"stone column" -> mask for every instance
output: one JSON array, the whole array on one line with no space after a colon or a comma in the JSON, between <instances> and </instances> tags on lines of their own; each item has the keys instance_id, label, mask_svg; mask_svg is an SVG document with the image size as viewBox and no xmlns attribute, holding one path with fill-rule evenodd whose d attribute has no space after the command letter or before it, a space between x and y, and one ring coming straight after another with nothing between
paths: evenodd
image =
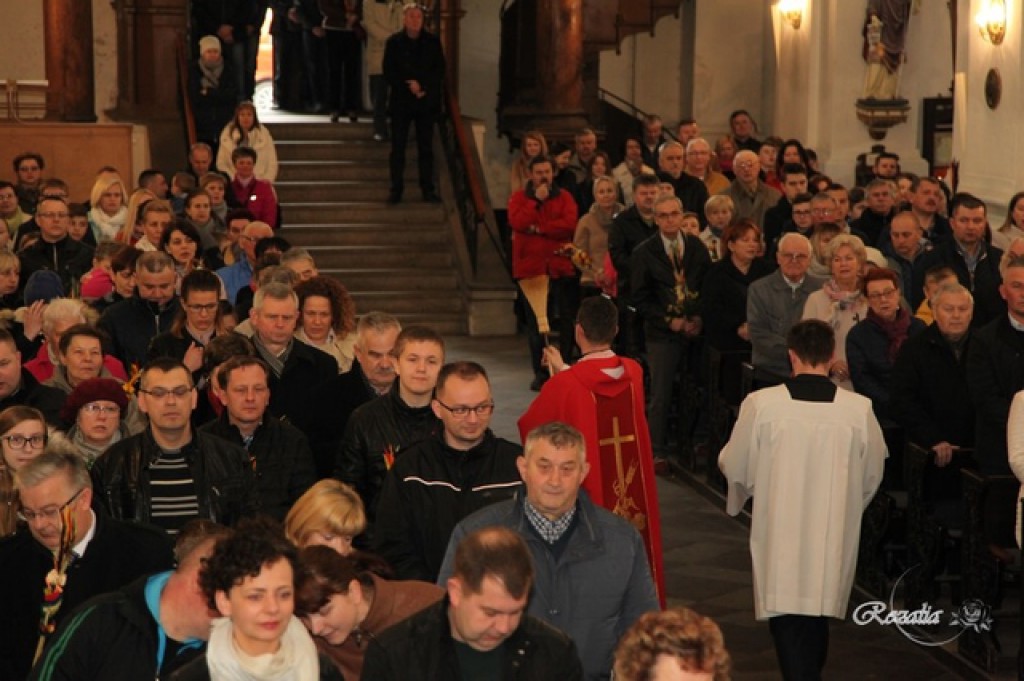
<instances>
[{"instance_id":1,"label":"stone column","mask_svg":"<svg viewBox=\"0 0 1024 681\"><path fill-rule=\"evenodd\" d=\"M94 88L92 11L91 2L87 0L44 0L45 54L45 70L48 83L46 102L46 118L72 122L96 122Z\"/></svg>"}]
</instances>

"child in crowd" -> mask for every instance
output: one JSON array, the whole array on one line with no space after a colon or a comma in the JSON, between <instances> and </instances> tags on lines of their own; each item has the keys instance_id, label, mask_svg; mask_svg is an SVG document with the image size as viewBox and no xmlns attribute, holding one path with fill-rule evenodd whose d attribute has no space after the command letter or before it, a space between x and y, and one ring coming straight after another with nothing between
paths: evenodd
<instances>
[{"instance_id":1,"label":"child in crowd","mask_svg":"<svg viewBox=\"0 0 1024 681\"><path fill-rule=\"evenodd\" d=\"M930 324L935 320L930 306L930 298L945 284L958 282L957 274L947 265L939 265L929 269L925 274L924 285L924 298L914 315L926 324Z\"/></svg>"},{"instance_id":2,"label":"child in crowd","mask_svg":"<svg viewBox=\"0 0 1024 681\"><path fill-rule=\"evenodd\" d=\"M112 241L98 243L94 253L92 269L82 277L80 294L83 300L90 304L99 299L111 293L114 289L114 276L111 262L114 256L123 249L125 245Z\"/></svg>"},{"instance_id":3,"label":"child in crowd","mask_svg":"<svg viewBox=\"0 0 1024 681\"><path fill-rule=\"evenodd\" d=\"M812 255L811 264L809 269L810 273L820 277L831 277L831 264L828 258L828 246L832 239L841 232L841 228L835 223L822 223L815 226L810 237L812 248Z\"/></svg>"},{"instance_id":4,"label":"child in crowd","mask_svg":"<svg viewBox=\"0 0 1024 681\"><path fill-rule=\"evenodd\" d=\"M182 171L174 174L172 178L171 187L170 191L171 195L170 202L175 215L181 215L184 213L186 197L189 192L196 188L196 180L190 173Z\"/></svg>"},{"instance_id":5,"label":"child in crowd","mask_svg":"<svg viewBox=\"0 0 1024 681\"><path fill-rule=\"evenodd\" d=\"M89 231L88 212L88 207L82 203L73 203L69 205L69 218L70 222L69 226L68 235L73 239L77 241L81 241L85 238Z\"/></svg>"},{"instance_id":6,"label":"child in crowd","mask_svg":"<svg viewBox=\"0 0 1024 681\"><path fill-rule=\"evenodd\" d=\"M726 195L714 195L707 200L704 206L704 210L708 225L697 235L709 250L713 262L719 260L721 256L720 249L720 241L723 231L733 220L735 216L735 207L731 198Z\"/></svg>"}]
</instances>

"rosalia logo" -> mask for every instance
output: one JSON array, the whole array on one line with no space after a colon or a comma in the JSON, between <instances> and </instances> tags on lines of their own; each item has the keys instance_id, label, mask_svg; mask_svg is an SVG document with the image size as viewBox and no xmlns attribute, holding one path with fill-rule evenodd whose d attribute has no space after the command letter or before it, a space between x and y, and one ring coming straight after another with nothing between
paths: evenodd
<instances>
[{"instance_id":1,"label":"rosalia logo","mask_svg":"<svg viewBox=\"0 0 1024 681\"><path fill-rule=\"evenodd\" d=\"M957 628L956 632L950 636L941 640L926 638L904 628L906 626L937 626L943 623L944 610L932 608L927 602L915 610L902 610L894 607L895 593L901 581L915 567L904 572L894 585L888 604L882 601L868 601L858 606L851 615L854 623L861 626L874 623L884 626L894 626L908 639L922 646L941 646L954 641L967 630L979 633L989 630L993 622L989 606L977 599L970 599L962 602L958 610L949 615L948 626Z\"/></svg>"}]
</instances>

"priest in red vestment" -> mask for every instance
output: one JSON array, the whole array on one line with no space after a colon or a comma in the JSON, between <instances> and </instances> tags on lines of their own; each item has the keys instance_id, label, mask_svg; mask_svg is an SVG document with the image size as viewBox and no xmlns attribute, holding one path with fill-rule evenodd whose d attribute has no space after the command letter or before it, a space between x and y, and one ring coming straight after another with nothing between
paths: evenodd
<instances>
[{"instance_id":1,"label":"priest in red vestment","mask_svg":"<svg viewBox=\"0 0 1024 681\"><path fill-rule=\"evenodd\" d=\"M594 503L630 521L642 535L659 598L664 608L665 598L659 510L651 444L645 413L642 369L635 361L616 355L610 348L617 331L618 314L615 304L601 295L584 300L580 307L575 327L575 339L583 353L582 359L572 367L566 367L558 350L552 346L545 349L545 361L557 371L517 423L522 437L538 426L553 421L564 421L582 432L586 441L590 472L582 485Z\"/></svg>"}]
</instances>

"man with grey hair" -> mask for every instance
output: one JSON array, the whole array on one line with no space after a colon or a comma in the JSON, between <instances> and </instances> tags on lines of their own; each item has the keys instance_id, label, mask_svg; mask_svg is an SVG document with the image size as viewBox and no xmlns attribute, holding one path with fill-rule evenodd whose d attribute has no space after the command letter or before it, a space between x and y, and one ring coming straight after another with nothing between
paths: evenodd
<instances>
[{"instance_id":1,"label":"man with grey hair","mask_svg":"<svg viewBox=\"0 0 1024 681\"><path fill-rule=\"evenodd\" d=\"M238 242L245 256L231 265L218 269L216 273L224 283L227 299L234 305L239 291L251 283L257 258L255 249L257 242L262 239L274 236L274 229L264 221L254 221L247 224L239 237Z\"/></svg>"},{"instance_id":2,"label":"man with grey hair","mask_svg":"<svg viewBox=\"0 0 1024 681\"><path fill-rule=\"evenodd\" d=\"M313 257L308 250L298 247L292 247L285 252L281 257L280 264L294 271L297 276L299 281L306 281L314 277L318 276L319 272L317 268Z\"/></svg>"},{"instance_id":3,"label":"man with grey hair","mask_svg":"<svg viewBox=\"0 0 1024 681\"><path fill-rule=\"evenodd\" d=\"M169 568L174 564L170 543L165 535L151 528L111 519L92 510L92 485L84 462L67 441L50 441L46 451L19 469L14 478L20 502L20 513L27 523L29 531L17 533L0 544L0 581L3 591L3 615L0 619L0 679L24 679L46 640L63 625L70 613L80 604L93 596L117 589L144 575ZM44 608L44 599L53 593L51 574L63 580L63 591Z\"/></svg>"},{"instance_id":4,"label":"man with grey hair","mask_svg":"<svg viewBox=\"0 0 1024 681\"><path fill-rule=\"evenodd\" d=\"M149 343L157 334L168 332L181 309L180 301L175 291L176 277L173 259L161 250L141 254L136 263L136 294L112 305L104 311L98 325L111 340L111 347L114 356L121 360L127 372L131 375L133 366L142 367L146 362Z\"/></svg>"},{"instance_id":5,"label":"man with grey hair","mask_svg":"<svg viewBox=\"0 0 1024 681\"><path fill-rule=\"evenodd\" d=\"M591 128L583 128L576 133L574 138L575 144L575 150L569 160L568 170L572 172L575 178L576 183L583 182L587 174L587 166L593 158L597 150L597 135Z\"/></svg>"},{"instance_id":6,"label":"man with grey hair","mask_svg":"<svg viewBox=\"0 0 1024 681\"><path fill-rule=\"evenodd\" d=\"M684 210L695 212L702 227L706 225L707 221L704 212L704 206L709 196L708 190L702 181L684 172L685 162L685 153L682 145L677 142L669 141L662 146L659 157L659 166L658 178L672 186L674 194L682 203Z\"/></svg>"},{"instance_id":7,"label":"man with grey hair","mask_svg":"<svg viewBox=\"0 0 1024 681\"><path fill-rule=\"evenodd\" d=\"M759 226L763 225L766 212L780 200L781 194L778 190L761 182L759 175L761 168L758 153L745 149L736 153L733 162L733 168L736 178L723 193L733 199L735 210L734 220L751 219Z\"/></svg>"},{"instance_id":8,"label":"man with grey hair","mask_svg":"<svg viewBox=\"0 0 1024 681\"><path fill-rule=\"evenodd\" d=\"M806 237L794 232L788 232L779 240L776 258L779 270L749 285L747 297L747 321L756 380L762 385L777 384L790 375L791 369L785 337L793 325L801 319L805 302L810 294L820 289L824 281L808 273L812 251L810 242Z\"/></svg>"},{"instance_id":9,"label":"man with grey hair","mask_svg":"<svg viewBox=\"0 0 1024 681\"><path fill-rule=\"evenodd\" d=\"M712 148L705 138L695 137L687 142L685 148L685 173L703 182L709 195L714 195L720 193L729 187L730 182L723 174L715 170L711 166ZM699 207L692 207L695 212L703 213L703 204Z\"/></svg>"},{"instance_id":10,"label":"man with grey hair","mask_svg":"<svg viewBox=\"0 0 1024 681\"><path fill-rule=\"evenodd\" d=\"M362 315L358 320L355 331L356 338L354 348L355 360L350 371L329 378L312 390L308 431L319 478L329 476L333 471L335 457L350 415L360 406L374 398L388 393L395 380L392 352L401 329L401 323L389 313L372 311Z\"/></svg>"},{"instance_id":11,"label":"man with grey hair","mask_svg":"<svg viewBox=\"0 0 1024 681\"><path fill-rule=\"evenodd\" d=\"M546 621L570 635L577 647L587 680L609 679L614 649L622 634L644 613L660 608L641 536L628 521L594 504L580 487L589 470L584 439L579 430L560 422L552 422L537 427L526 436L523 455L517 461L526 494L483 508L459 523L453 531L438 582L443 585L455 573L457 548L466 536L483 527L496 526L515 529L526 541L537 570L529 601L528 613Z\"/></svg>"},{"instance_id":12,"label":"man with grey hair","mask_svg":"<svg viewBox=\"0 0 1024 681\"><path fill-rule=\"evenodd\" d=\"M256 291L250 317L254 334L252 339L259 355L270 367L270 411L276 416L304 430L312 405L310 395L319 384L338 373L337 361L331 356L295 338L295 332L299 315L298 298L290 286L272 282Z\"/></svg>"}]
</instances>

